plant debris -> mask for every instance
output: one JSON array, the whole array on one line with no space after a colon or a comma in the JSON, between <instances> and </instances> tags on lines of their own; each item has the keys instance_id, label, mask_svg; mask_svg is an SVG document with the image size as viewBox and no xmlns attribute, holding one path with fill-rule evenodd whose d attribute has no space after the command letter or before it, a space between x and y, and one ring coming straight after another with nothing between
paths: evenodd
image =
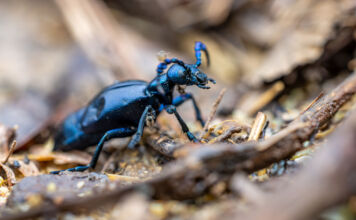
<instances>
[{"instance_id":1,"label":"plant debris","mask_svg":"<svg viewBox=\"0 0 356 220\"><path fill-rule=\"evenodd\" d=\"M65 0L53 1L35 0L30 3L6 0L0 3L1 35L0 72L0 219L58 218L63 219L307 219L356 219L356 162L356 122L356 4L355 0L293 1L270 0L264 1L179 1L131 1L95 0L80 2ZM211 62L211 67L202 67L202 71L218 81L209 91L190 86L179 86L173 96L188 92L193 94L206 122L204 126L197 122L191 101L176 108L200 143L189 142L175 118L163 111L156 120L149 120L140 141L134 149L126 148L132 137L113 139L105 144L96 169L83 172L65 172L53 176L49 172L88 164L95 150L95 145L83 150L55 151L53 134L66 116L73 111L84 106L105 86L128 79L151 80L156 76L155 70L158 63L167 58L179 57L189 64L194 58L192 47L197 40L207 45Z\"/></svg>"}]
</instances>

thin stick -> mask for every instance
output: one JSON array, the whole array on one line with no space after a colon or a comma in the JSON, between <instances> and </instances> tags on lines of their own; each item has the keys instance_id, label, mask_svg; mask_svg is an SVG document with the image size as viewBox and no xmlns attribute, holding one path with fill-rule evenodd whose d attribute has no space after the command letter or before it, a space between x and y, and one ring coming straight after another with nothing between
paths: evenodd
<instances>
[{"instance_id":1,"label":"thin stick","mask_svg":"<svg viewBox=\"0 0 356 220\"><path fill-rule=\"evenodd\" d=\"M223 88L219 94L219 95L214 104L211 111L208 119L205 124L203 128L203 132L200 137L203 137L204 135L208 130L209 125L214 117L216 113L218 106L220 103L226 91L226 88Z\"/></svg>"},{"instance_id":2,"label":"thin stick","mask_svg":"<svg viewBox=\"0 0 356 220\"><path fill-rule=\"evenodd\" d=\"M217 137L214 138L209 141L208 143L211 144L218 142L220 142L227 139L228 138L234 133L241 132L243 128L240 126L238 127L232 127L228 129L222 134Z\"/></svg>"},{"instance_id":3,"label":"thin stick","mask_svg":"<svg viewBox=\"0 0 356 220\"><path fill-rule=\"evenodd\" d=\"M11 145L10 148L10 149L6 157L3 161L2 163L5 164L8 160L12 154L15 148L16 144L16 140L14 140Z\"/></svg>"},{"instance_id":4,"label":"thin stick","mask_svg":"<svg viewBox=\"0 0 356 220\"><path fill-rule=\"evenodd\" d=\"M249 141L253 140L256 141L258 140L262 131L265 126L267 119L267 118L266 114L262 113L263 112L258 112L257 116L256 116L255 120L251 129L251 131L249 135L248 140Z\"/></svg>"},{"instance_id":5,"label":"thin stick","mask_svg":"<svg viewBox=\"0 0 356 220\"><path fill-rule=\"evenodd\" d=\"M302 115L303 114L311 108L318 100L324 96L324 92L321 92L307 107L298 115Z\"/></svg>"}]
</instances>

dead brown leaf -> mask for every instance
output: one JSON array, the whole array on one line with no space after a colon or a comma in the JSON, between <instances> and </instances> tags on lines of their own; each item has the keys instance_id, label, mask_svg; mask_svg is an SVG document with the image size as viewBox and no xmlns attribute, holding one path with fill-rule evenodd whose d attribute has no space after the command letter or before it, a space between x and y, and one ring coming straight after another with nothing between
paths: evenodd
<instances>
[{"instance_id":1,"label":"dead brown leaf","mask_svg":"<svg viewBox=\"0 0 356 220\"><path fill-rule=\"evenodd\" d=\"M10 168L2 163L0 163L1 168L3 169L6 175L6 178L8 183L8 187L12 187L12 185L16 184L16 178L14 173L11 168Z\"/></svg>"}]
</instances>

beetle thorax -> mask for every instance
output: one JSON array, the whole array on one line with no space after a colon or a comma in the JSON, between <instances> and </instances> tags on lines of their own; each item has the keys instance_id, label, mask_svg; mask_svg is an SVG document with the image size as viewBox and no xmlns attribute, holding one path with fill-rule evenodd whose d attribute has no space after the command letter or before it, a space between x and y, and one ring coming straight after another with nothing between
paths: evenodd
<instances>
[{"instance_id":1,"label":"beetle thorax","mask_svg":"<svg viewBox=\"0 0 356 220\"><path fill-rule=\"evenodd\" d=\"M186 74L186 69L183 67L177 64L175 64L171 66L167 72L167 76L169 80L170 81L174 84L179 85L186 85L187 81Z\"/></svg>"}]
</instances>

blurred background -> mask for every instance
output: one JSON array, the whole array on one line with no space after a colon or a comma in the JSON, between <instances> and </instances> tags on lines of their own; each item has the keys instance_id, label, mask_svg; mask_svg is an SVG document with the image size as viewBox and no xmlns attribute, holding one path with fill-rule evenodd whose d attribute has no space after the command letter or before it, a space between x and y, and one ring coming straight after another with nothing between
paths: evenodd
<instances>
[{"instance_id":1,"label":"blurred background","mask_svg":"<svg viewBox=\"0 0 356 220\"><path fill-rule=\"evenodd\" d=\"M263 110L264 121L256 140L268 139L288 126L318 100L323 94L327 94L356 70L356 0L351 0L102 0L0 0L0 156L9 155L0 164L2 168L0 182L0 209L8 199L7 206L20 203L18 210L31 212L31 207L47 203L61 205L74 201L73 196L80 199L89 188L91 194L93 185L111 181L125 185L150 179L157 182L154 176L171 165L170 161L180 161L186 157L190 168L189 151L167 156L163 149L159 154L154 146L166 146L171 153L187 141L174 117L160 115L158 132L146 130L142 143L134 150L126 150L126 142L120 141L106 147L102 153L98 173L72 173L60 176L46 175L51 171L89 163L93 148L79 152L52 152L53 145L52 132L65 116L88 103L91 98L105 87L116 82L132 79L151 80L155 77L160 55L167 54L169 58L177 57L188 63L195 63L194 42L200 41L207 45L211 65L207 67L204 55L201 69L218 82L209 91L190 86L185 90L194 94L203 113L203 119L207 119L220 92L226 87L226 93L220 103L206 141L218 145L183 145L188 149L203 149L198 156L207 155L203 147L235 147L249 140L249 130L258 112ZM234 178L224 176L217 172L198 174L197 179L188 168L175 179L162 183L168 186L174 183L172 188L156 201L149 197L127 197L133 199L114 207L114 216L119 213L123 219L137 219L148 214L147 208L161 219L178 216L187 216L188 211L196 215L196 219L201 219L213 213L210 205L215 204L218 211L214 219L220 219L225 210L237 210L247 204L244 196L251 196L263 207L275 198L260 202L260 192L271 188L255 187L264 181L273 186L276 177L292 173L309 159L353 106L348 103L315 134L304 140L292 134L291 149L297 141L304 148L291 157L281 157L276 142L277 153L269 156L278 160L260 170L254 170L243 183L245 193L234 192ZM334 179L339 181L338 189L344 189L347 182L334 173L341 173L353 162L345 163L338 152L341 162L330 168L334 160L329 158L309 169L317 181L305 181L307 185L300 184L300 189L309 189L304 196L312 195L310 199L301 199L294 207L302 217L308 208L312 209L325 202L319 197L334 195L326 184L318 191L320 183L332 183ZM175 195L171 191L182 189L190 196L190 190L202 193L203 181L218 181L211 190L190 200L158 200ZM205 132L196 121L192 105L187 103L177 109L195 134ZM227 154L220 157L218 152L212 167L234 166L238 175L243 173L233 164L221 163L231 156L227 149ZM346 209L353 214L349 219L355 219L356 201L354 191ZM339 106L330 100L330 108L324 108L324 113ZM17 142L13 156L9 147L15 138ZM231 131L229 139L218 138L224 135L223 131ZM289 196L277 186L274 192ZM234 126L242 129L232 136ZM342 203L338 200L322 208ZM123 207L129 207L125 212L115 211ZM184 182L174 182L184 175ZM299 197L298 190L291 191ZM240 202L235 207L231 201ZM345 150L345 155L354 155ZM317 132L320 124L313 128ZM345 139L343 135L339 135L340 140ZM285 182L293 183L294 178ZM350 168L351 177L355 176ZM258 183L251 187L250 183ZM131 218L135 214L140 217ZM34 197L29 196L34 191Z\"/></svg>"},{"instance_id":2,"label":"blurred background","mask_svg":"<svg viewBox=\"0 0 356 220\"><path fill-rule=\"evenodd\" d=\"M104 87L115 82L130 79L151 80L155 75L156 66L159 62L157 56L160 51L166 51L169 57L178 57L189 63L194 62L194 41L201 41L206 44L211 56L211 66L207 68L203 59L203 70L218 82L211 90L205 91L194 88L186 89L197 95L200 106L211 106L221 88L229 88L219 109L221 115L252 115L278 97L301 85L311 99L320 93L319 83L326 79L346 74L355 68L355 0L269 0L265 1L259 0L154 0L150 1L138 0L127 1L113 0L83 0L79 1L63 0L54 1L38 0L27 1L23 0L11 1L0 1L0 122L10 127L17 125L18 146L25 144L44 127L52 123L56 124L68 113L86 104L90 98ZM301 100L306 101L299 94L293 100L281 104L284 109L291 111L301 105ZM189 122L194 119L189 105L184 105L180 111ZM273 93L265 100L259 100L261 92L269 89ZM203 114L206 118L210 108L203 108ZM314 82L309 86L305 86L307 82Z\"/></svg>"}]
</instances>

